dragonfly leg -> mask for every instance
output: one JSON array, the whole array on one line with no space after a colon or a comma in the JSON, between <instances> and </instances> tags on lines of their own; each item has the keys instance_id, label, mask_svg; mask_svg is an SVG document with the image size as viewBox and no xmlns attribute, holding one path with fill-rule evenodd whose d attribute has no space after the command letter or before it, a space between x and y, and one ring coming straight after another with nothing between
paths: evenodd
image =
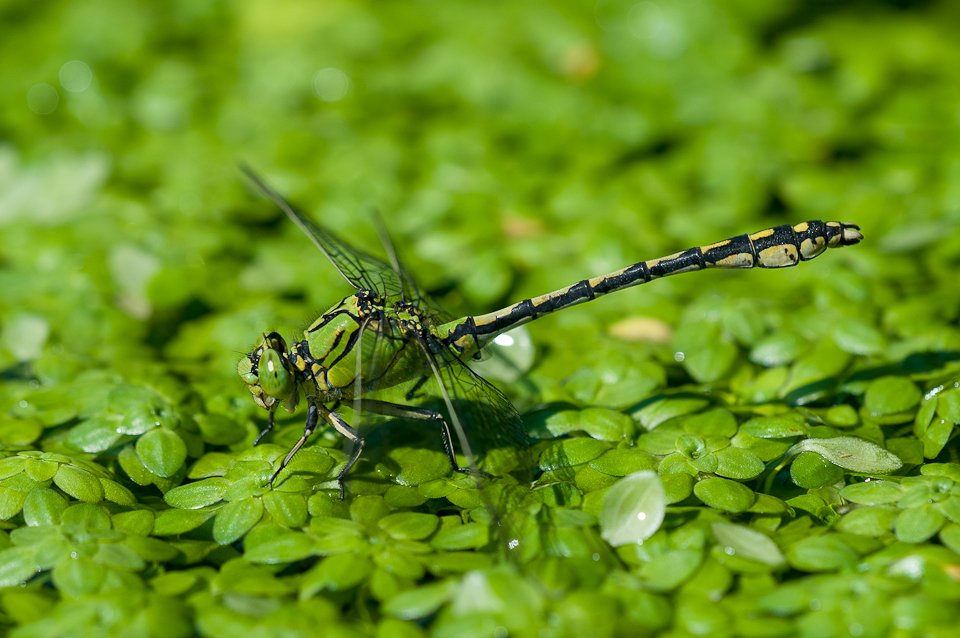
<instances>
[{"instance_id":1,"label":"dragonfly leg","mask_svg":"<svg viewBox=\"0 0 960 638\"><path fill-rule=\"evenodd\" d=\"M259 433L255 440L253 444L254 447L258 445L265 435L273 429L274 426L275 410L271 408L268 412L268 423L266 427Z\"/></svg>"},{"instance_id":2,"label":"dragonfly leg","mask_svg":"<svg viewBox=\"0 0 960 638\"><path fill-rule=\"evenodd\" d=\"M364 447L364 440L356 429L347 424L341 417L327 410L324 416L329 423L339 432L355 444L354 450L345 466L338 475L337 480L340 492L340 500L344 500L344 488L343 479L359 458Z\"/></svg>"},{"instance_id":3,"label":"dragonfly leg","mask_svg":"<svg viewBox=\"0 0 960 638\"><path fill-rule=\"evenodd\" d=\"M479 475L492 478L490 474L478 469L467 467L460 467L455 456L451 431L449 425L442 415L435 411L422 408L417 408L375 400L364 400L363 407L369 411L386 416L390 416L435 422L440 423L444 447L454 471Z\"/></svg>"},{"instance_id":4,"label":"dragonfly leg","mask_svg":"<svg viewBox=\"0 0 960 638\"><path fill-rule=\"evenodd\" d=\"M280 472L285 468L296 453L305 443L308 438L315 430L317 426L319 418L319 412L318 407L313 399L308 399L309 403L306 424L302 436L284 458L279 467L272 476L270 480L270 485L272 486ZM274 413L271 411L271 418Z\"/></svg>"}]
</instances>

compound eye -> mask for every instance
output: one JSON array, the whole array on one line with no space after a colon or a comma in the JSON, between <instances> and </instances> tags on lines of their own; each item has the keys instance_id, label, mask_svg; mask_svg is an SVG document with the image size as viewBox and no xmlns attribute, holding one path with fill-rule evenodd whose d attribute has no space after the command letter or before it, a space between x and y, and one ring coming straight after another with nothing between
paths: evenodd
<instances>
[{"instance_id":1,"label":"compound eye","mask_svg":"<svg viewBox=\"0 0 960 638\"><path fill-rule=\"evenodd\" d=\"M273 349L266 349L261 357L258 365L259 379L259 385L266 394L280 400L284 399L292 393L294 388L293 377L286 367L283 358L279 352Z\"/></svg>"},{"instance_id":2,"label":"compound eye","mask_svg":"<svg viewBox=\"0 0 960 638\"><path fill-rule=\"evenodd\" d=\"M251 357L247 356L238 363L237 371L242 380L249 385L257 384L258 380L258 376L252 372L253 364Z\"/></svg>"}]
</instances>

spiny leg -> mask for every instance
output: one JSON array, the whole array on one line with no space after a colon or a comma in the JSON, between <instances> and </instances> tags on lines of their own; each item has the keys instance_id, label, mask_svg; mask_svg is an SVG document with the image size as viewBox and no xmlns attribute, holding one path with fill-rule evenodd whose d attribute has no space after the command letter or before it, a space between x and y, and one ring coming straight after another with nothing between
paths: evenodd
<instances>
[{"instance_id":1,"label":"spiny leg","mask_svg":"<svg viewBox=\"0 0 960 638\"><path fill-rule=\"evenodd\" d=\"M439 423L441 427L442 438L444 447L453 470L458 472L474 474L492 478L490 474L478 469L466 467L460 467L455 456L450 428L446 420L441 414L435 411L423 408L417 408L375 400L365 400L364 405L367 410L380 415L426 421L433 421Z\"/></svg>"},{"instance_id":2,"label":"spiny leg","mask_svg":"<svg viewBox=\"0 0 960 638\"><path fill-rule=\"evenodd\" d=\"M359 458L364 448L364 440L356 429L347 424L341 417L332 412L326 411L325 418L334 428L355 444L355 448L348 461L338 475L337 480L340 493L340 500L344 500L344 488L343 479Z\"/></svg>"},{"instance_id":3,"label":"spiny leg","mask_svg":"<svg viewBox=\"0 0 960 638\"><path fill-rule=\"evenodd\" d=\"M273 408L268 411L268 423L266 427L259 433L253 444L254 448L258 445L265 435L269 433L274 427L275 411Z\"/></svg>"},{"instance_id":4,"label":"spiny leg","mask_svg":"<svg viewBox=\"0 0 960 638\"><path fill-rule=\"evenodd\" d=\"M319 410L313 398L308 398L308 409L307 418L302 436L284 458L279 467L271 477L270 484L272 486L280 472L285 468L296 453L305 443L308 438L315 430L317 426L319 418ZM325 408L323 412L327 412Z\"/></svg>"}]
</instances>

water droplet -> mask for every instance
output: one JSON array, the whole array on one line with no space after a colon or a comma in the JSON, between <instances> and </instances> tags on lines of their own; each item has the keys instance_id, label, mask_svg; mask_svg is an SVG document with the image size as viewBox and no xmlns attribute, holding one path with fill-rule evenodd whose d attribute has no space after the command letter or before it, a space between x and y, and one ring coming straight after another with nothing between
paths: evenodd
<instances>
[{"instance_id":1,"label":"water droplet","mask_svg":"<svg viewBox=\"0 0 960 638\"><path fill-rule=\"evenodd\" d=\"M682 352L675 352L674 357L675 361L679 362L683 362L685 357L684 353Z\"/></svg>"}]
</instances>

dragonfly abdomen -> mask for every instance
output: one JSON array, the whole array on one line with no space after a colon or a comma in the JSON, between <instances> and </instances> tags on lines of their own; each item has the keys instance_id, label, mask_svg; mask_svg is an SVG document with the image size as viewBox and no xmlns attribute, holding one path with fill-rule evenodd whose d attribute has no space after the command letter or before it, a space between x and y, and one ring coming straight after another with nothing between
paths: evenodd
<instances>
[{"instance_id":1,"label":"dragonfly abdomen","mask_svg":"<svg viewBox=\"0 0 960 638\"><path fill-rule=\"evenodd\" d=\"M813 259L828 248L856 244L863 238L855 224L814 220L794 225L782 225L751 234L744 234L709 245L691 248L668 256L637 263L615 272L579 282L554 292L521 301L498 311L461 320L454 325L444 326L448 331L445 341L466 352L481 348L495 336L547 314L591 300L597 297L671 275L711 268L779 268L797 265L801 261Z\"/></svg>"}]
</instances>

